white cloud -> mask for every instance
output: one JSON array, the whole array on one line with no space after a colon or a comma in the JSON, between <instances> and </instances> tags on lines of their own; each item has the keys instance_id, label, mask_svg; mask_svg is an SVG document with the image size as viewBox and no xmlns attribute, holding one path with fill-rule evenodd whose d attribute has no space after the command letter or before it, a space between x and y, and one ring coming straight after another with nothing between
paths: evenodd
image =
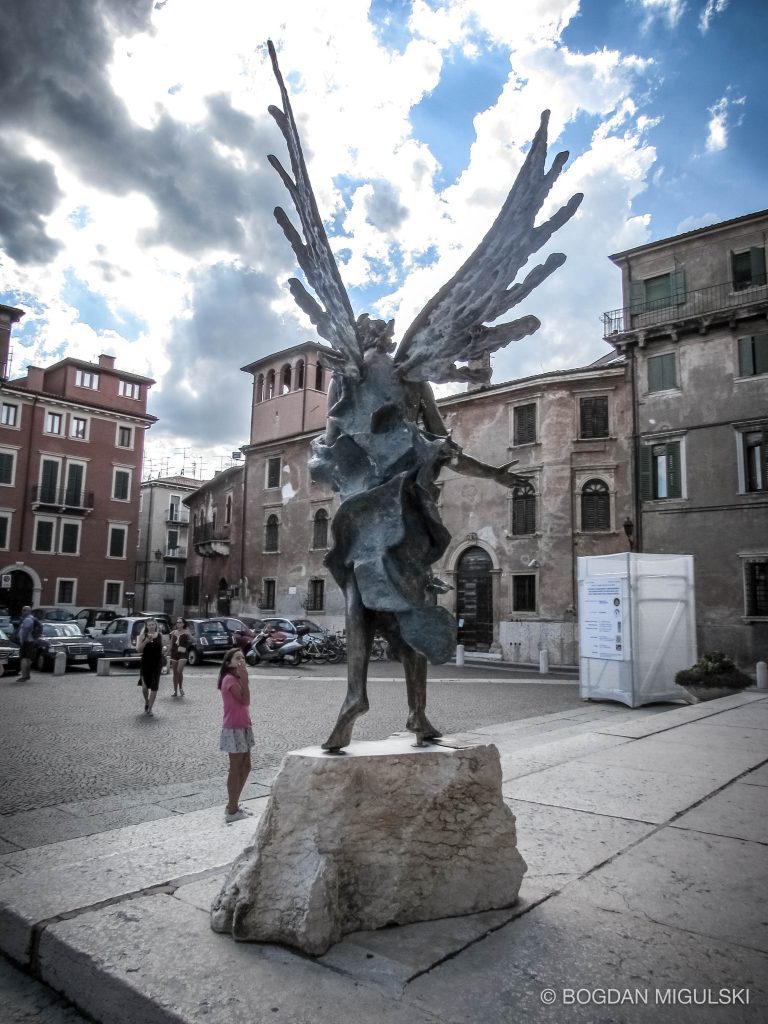
<instances>
[{"instance_id":1,"label":"white cloud","mask_svg":"<svg viewBox=\"0 0 768 1024\"><path fill-rule=\"evenodd\" d=\"M743 108L746 102L746 97L733 98L727 93L708 109L710 116L707 127L706 150L709 154L722 151L727 147L730 128L740 125L742 114L738 108Z\"/></svg>"},{"instance_id":2,"label":"white cloud","mask_svg":"<svg viewBox=\"0 0 768 1024\"><path fill-rule=\"evenodd\" d=\"M708 0L700 13L699 20L699 29L702 34L706 34L714 17L724 12L728 6L728 0Z\"/></svg>"},{"instance_id":3,"label":"white cloud","mask_svg":"<svg viewBox=\"0 0 768 1024\"><path fill-rule=\"evenodd\" d=\"M663 18L671 28L675 28L679 22L687 6L685 0L636 0L646 14L646 28L657 18Z\"/></svg>"}]
</instances>

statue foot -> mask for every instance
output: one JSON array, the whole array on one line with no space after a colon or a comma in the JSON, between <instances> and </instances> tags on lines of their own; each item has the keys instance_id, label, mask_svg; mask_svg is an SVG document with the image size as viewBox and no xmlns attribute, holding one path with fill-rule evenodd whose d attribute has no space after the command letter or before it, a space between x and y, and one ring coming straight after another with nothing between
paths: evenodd
<instances>
[{"instance_id":1,"label":"statue foot","mask_svg":"<svg viewBox=\"0 0 768 1024\"><path fill-rule=\"evenodd\" d=\"M357 718L368 711L369 706L367 701L359 701L343 707L333 730L329 737L322 745L322 749L332 752L337 752L342 748L348 746L351 741L354 723Z\"/></svg>"},{"instance_id":2,"label":"statue foot","mask_svg":"<svg viewBox=\"0 0 768 1024\"><path fill-rule=\"evenodd\" d=\"M442 733L430 723L424 712L412 712L409 716L406 725L406 730L416 733L420 739L435 739L441 737Z\"/></svg>"}]
</instances>

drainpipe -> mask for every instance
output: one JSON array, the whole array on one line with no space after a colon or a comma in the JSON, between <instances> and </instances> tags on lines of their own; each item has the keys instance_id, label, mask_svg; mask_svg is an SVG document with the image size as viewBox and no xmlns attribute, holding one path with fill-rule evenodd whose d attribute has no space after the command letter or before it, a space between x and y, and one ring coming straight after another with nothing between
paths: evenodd
<instances>
[{"instance_id":1,"label":"drainpipe","mask_svg":"<svg viewBox=\"0 0 768 1024\"><path fill-rule=\"evenodd\" d=\"M150 561L149 554L151 536L152 532L153 520L154 488L150 483L149 491L150 495L146 534L144 568L143 595L142 609L147 610L148 606L147 602L148 578Z\"/></svg>"},{"instance_id":2,"label":"drainpipe","mask_svg":"<svg viewBox=\"0 0 768 1024\"><path fill-rule=\"evenodd\" d=\"M635 525L635 532L634 551L643 551L643 528L640 489L639 462L639 437L638 428L639 416L636 379L636 345L631 345L629 365L630 373L630 384L632 399L632 455L633 505Z\"/></svg>"},{"instance_id":3,"label":"drainpipe","mask_svg":"<svg viewBox=\"0 0 768 1024\"><path fill-rule=\"evenodd\" d=\"M28 428L27 453L27 458L23 491L21 499L24 509L26 506L26 502L29 498L30 493L29 486L30 473L34 448L32 441L34 426L34 420L36 408L38 401L38 396L33 394L32 399ZM26 511L21 516L18 548L19 552L24 552L25 532L27 517Z\"/></svg>"}]
</instances>

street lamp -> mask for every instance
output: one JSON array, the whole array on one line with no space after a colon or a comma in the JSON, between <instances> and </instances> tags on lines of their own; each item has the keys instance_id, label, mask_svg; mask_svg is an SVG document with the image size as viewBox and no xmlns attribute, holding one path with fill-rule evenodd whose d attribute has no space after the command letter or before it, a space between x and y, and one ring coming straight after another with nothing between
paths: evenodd
<instances>
[{"instance_id":1,"label":"street lamp","mask_svg":"<svg viewBox=\"0 0 768 1024\"><path fill-rule=\"evenodd\" d=\"M626 517L622 525L629 544L630 551L633 549L634 529L634 522L630 517Z\"/></svg>"}]
</instances>

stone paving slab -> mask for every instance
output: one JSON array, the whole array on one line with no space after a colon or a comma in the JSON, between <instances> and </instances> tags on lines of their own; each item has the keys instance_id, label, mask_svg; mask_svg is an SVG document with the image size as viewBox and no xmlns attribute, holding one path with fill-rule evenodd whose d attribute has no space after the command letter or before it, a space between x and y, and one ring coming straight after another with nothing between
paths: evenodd
<instances>
[{"instance_id":1,"label":"stone paving slab","mask_svg":"<svg viewBox=\"0 0 768 1024\"><path fill-rule=\"evenodd\" d=\"M48 988L24 974L0 957L0 990L2 1001L1 1019L4 1024L72 1024L88 1024L85 1018L73 1007Z\"/></svg>"},{"instance_id":2,"label":"stone paving slab","mask_svg":"<svg viewBox=\"0 0 768 1024\"><path fill-rule=\"evenodd\" d=\"M754 785L768 786L768 763L742 777L740 781L745 784Z\"/></svg>"},{"instance_id":3,"label":"stone paving slab","mask_svg":"<svg viewBox=\"0 0 768 1024\"><path fill-rule=\"evenodd\" d=\"M600 731L637 738L663 732L679 725L718 715L733 708L748 711L743 705L766 699L757 691L739 694L693 705L685 704L673 706L666 705L666 713L659 718L630 716L616 723L607 723ZM636 710L648 711L648 707Z\"/></svg>"},{"instance_id":4,"label":"stone paving slab","mask_svg":"<svg viewBox=\"0 0 768 1024\"><path fill-rule=\"evenodd\" d=\"M513 800L507 801L516 817L519 849L528 865L528 871L523 879L521 894L534 902L533 891L537 889L548 894L561 890L584 874L621 852L651 833L655 826L645 823L581 811L547 806L537 803Z\"/></svg>"},{"instance_id":5,"label":"stone paving slab","mask_svg":"<svg viewBox=\"0 0 768 1024\"><path fill-rule=\"evenodd\" d=\"M689 723L659 734L653 737L656 742L679 746L686 746L698 748L704 746L726 752L738 751L756 755L764 760L768 757L768 731L761 729L724 721L724 715L717 715L694 724ZM756 718L759 713L759 706L755 711Z\"/></svg>"},{"instance_id":6,"label":"stone paving slab","mask_svg":"<svg viewBox=\"0 0 768 1024\"><path fill-rule=\"evenodd\" d=\"M595 732L582 732L575 735L559 735L542 743L541 736L532 748L527 745L511 751L504 750L500 757L502 777L505 782L509 780L590 754L626 744L632 742L624 737L610 736Z\"/></svg>"},{"instance_id":7,"label":"stone paving slab","mask_svg":"<svg viewBox=\"0 0 768 1024\"><path fill-rule=\"evenodd\" d=\"M740 706L731 710L725 711L712 720L713 724L743 726L750 728L768 730L768 702L764 699L762 703L753 702L747 706Z\"/></svg>"},{"instance_id":8,"label":"stone paving slab","mask_svg":"<svg viewBox=\"0 0 768 1024\"><path fill-rule=\"evenodd\" d=\"M422 1008L441 1006L443 1024L573 1024L757 1024L763 1020L768 993L764 957L758 953L616 910L608 912L577 896L562 894L543 903L453 959L410 983L405 998ZM706 1007L668 1002L677 995L695 988L700 995L708 989L749 990L749 1005ZM602 1005L597 1001L611 991L619 995L628 991L632 1003L626 1000L619 1005ZM575 1002L577 990L587 1002ZM575 994L570 1004L568 990Z\"/></svg>"},{"instance_id":9,"label":"stone paving slab","mask_svg":"<svg viewBox=\"0 0 768 1024\"><path fill-rule=\"evenodd\" d=\"M730 729L716 729L715 732L733 733L733 741L723 743L707 739L709 727L701 723L702 738L697 742L693 731L686 731L677 740L678 729L664 737L658 736L644 738L613 749L587 753L578 760L578 766L588 764L608 767L645 769L650 766L654 774L668 773L670 777L681 779L686 777L714 779L723 784L746 771L762 764L768 754L763 743L758 746L741 745L737 740L738 732Z\"/></svg>"},{"instance_id":10,"label":"stone paving slab","mask_svg":"<svg viewBox=\"0 0 768 1024\"><path fill-rule=\"evenodd\" d=\"M143 822L165 818L174 813L166 808L150 805L142 805L91 815L87 817L72 814L60 807L55 806L17 813L5 817L1 825L5 838L23 848L38 848L43 845L68 839L93 835Z\"/></svg>"},{"instance_id":11,"label":"stone paving slab","mask_svg":"<svg viewBox=\"0 0 768 1024\"><path fill-rule=\"evenodd\" d=\"M703 799L723 784L717 777L681 775L639 768L592 763L584 760L556 766L503 784L503 794L508 803L521 800L584 811L637 821L661 824Z\"/></svg>"},{"instance_id":12,"label":"stone paving slab","mask_svg":"<svg viewBox=\"0 0 768 1024\"><path fill-rule=\"evenodd\" d=\"M579 896L608 911L631 914L667 926L706 936L713 940L737 944L746 948L768 952L768 892L765 885L767 860L765 847L759 843L667 827L653 834L610 863L598 869L580 884Z\"/></svg>"},{"instance_id":13,"label":"stone paving slab","mask_svg":"<svg viewBox=\"0 0 768 1024\"><path fill-rule=\"evenodd\" d=\"M768 790L767 786L747 785L737 781L684 814L673 823L673 827L758 842L768 845Z\"/></svg>"},{"instance_id":14,"label":"stone paving slab","mask_svg":"<svg viewBox=\"0 0 768 1024\"><path fill-rule=\"evenodd\" d=\"M41 978L95 1019L113 1024L201 1024L280 1024L337 1024L344 1020L372 1024L441 1024L442 1013L389 998L376 988L352 983L348 977L276 946L240 943L211 931L208 914L168 895L157 894L53 924L43 934L38 955ZM169 970L166 951L178 949L181 936L185 938L183 970Z\"/></svg>"},{"instance_id":15,"label":"stone paving slab","mask_svg":"<svg viewBox=\"0 0 768 1024\"><path fill-rule=\"evenodd\" d=\"M159 886L176 884L201 872L228 865L241 850L253 833L256 816L225 825L221 807L180 816L172 822L173 826L151 829L144 825L135 827L134 834L112 833L114 843L101 841L91 852L81 847L51 851L47 859L36 850L37 857L28 857L22 876L0 883L0 930L3 952L20 964L29 964L33 953L33 936L44 922ZM14 855L17 864L24 863L25 857Z\"/></svg>"}]
</instances>

